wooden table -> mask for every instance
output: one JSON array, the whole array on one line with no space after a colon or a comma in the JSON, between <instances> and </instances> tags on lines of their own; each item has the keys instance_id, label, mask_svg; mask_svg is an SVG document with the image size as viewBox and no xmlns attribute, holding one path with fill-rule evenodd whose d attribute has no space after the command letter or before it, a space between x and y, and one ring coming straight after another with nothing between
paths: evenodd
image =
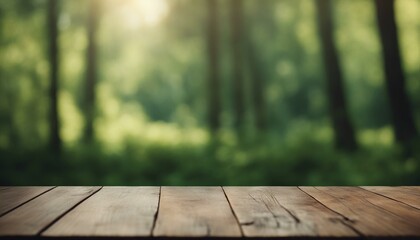
<instances>
[{"instance_id":1,"label":"wooden table","mask_svg":"<svg viewBox=\"0 0 420 240\"><path fill-rule=\"evenodd\" d=\"M0 237L5 239L16 238L46 238L50 239L76 237L84 239L97 238L158 238L167 237L190 238L209 237L236 238L240 237L257 238L280 238L313 237L352 238L371 237L420 238L420 187L0 187Z\"/></svg>"}]
</instances>

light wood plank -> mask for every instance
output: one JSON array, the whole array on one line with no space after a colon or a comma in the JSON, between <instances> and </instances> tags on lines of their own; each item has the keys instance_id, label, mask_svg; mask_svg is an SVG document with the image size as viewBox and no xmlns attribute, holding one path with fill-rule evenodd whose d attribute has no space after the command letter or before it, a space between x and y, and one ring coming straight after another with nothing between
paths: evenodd
<instances>
[{"instance_id":1,"label":"light wood plank","mask_svg":"<svg viewBox=\"0 0 420 240\"><path fill-rule=\"evenodd\" d=\"M355 228L366 236L379 236L383 237L392 236L420 236L420 212L413 208L404 204L395 201L378 195L357 187L301 187L301 189L309 194L329 208L347 217L352 221Z\"/></svg>"},{"instance_id":2,"label":"light wood plank","mask_svg":"<svg viewBox=\"0 0 420 240\"><path fill-rule=\"evenodd\" d=\"M13 209L26 202L30 200L51 189L53 187L2 187L2 188L0 192L0 216L4 215L4 214Z\"/></svg>"},{"instance_id":3,"label":"light wood plank","mask_svg":"<svg viewBox=\"0 0 420 240\"><path fill-rule=\"evenodd\" d=\"M240 223L245 236L250 237L276 237L297 236L354 237L359 235L346 225L344 218L328 209L306 194L296 187L224 187L225 192Z\"/></svg>"},{"instance_id":4,"label":"light wood plank","mask_svg":"<svg viewBox=\"0 0 420 240\"><path fill-rule=\"evenodd\" d=\"M367 190L387 197L404 203L418 209L420 209L420 191L417 191L413 189L407 188L394 187L372 186L365 186L367 187L362 187L362 188Z\"/></svg>"},{"instance_id":5,"label":"light wood plank","mask_svg":"<svg viewBox=\"0 0 420 240\"><path fill-rule=\"evenodd\" d=\"M79 236L83 237L94 236L123 236L127 237L142 236L151 236L152 228L157 211L159 199L159 187L104 187L103 189L79 205L44 232L42 236Z\"/></svg>"},{"instance_id":6,"label":"light wood plank","mask_svg":"<svg viewBox=\"0 0 420 240\"><path fill-rule=\"evenodd\" d=\"M37 234L67 211L77 204L96 192L100 187L58 187L38 197L0 218L0 236L32 236Z\"/></svg>"},{"instance_id":7,"label":"light wood plank","mask_svg":"<svg viewBox=\"0 0 420 240\"><path fill-rule=\"evenodd\" d=\"M153 233L154 236L194 237L203 237L207 236L218 237L237 237L241 236L240 228L232 212L228 202L221 187L162 187L160 204L156 226Z\"/></svg>"},{"instance_id":8,"label":"light wood plank","mask_svg":"<svg viewBox=\"0 0 420 240\"><path fill-rule=\"evenodd\" d=\"M420 194L420 186L401 186L403 187L399 187L397 188L402 188L411 190L413 193Z\"/></svg>"}]
</instances>

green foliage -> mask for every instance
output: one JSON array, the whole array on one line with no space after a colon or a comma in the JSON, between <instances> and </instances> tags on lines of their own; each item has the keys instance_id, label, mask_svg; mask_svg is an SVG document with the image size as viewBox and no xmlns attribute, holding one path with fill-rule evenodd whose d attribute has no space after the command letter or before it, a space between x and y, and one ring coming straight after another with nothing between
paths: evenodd
<instances>
[{"instance_id":1,"label":"green foliage","mask_svg":"<svg viewBox=\"0 0 420 240\"><path fill-rule=\"evenodd\" d=\"M222 96L222 130L212 136L206 127L207 71L206 28L207 14L205 1L187 0L101 0L98 36L98 76L96 106L98 115L95 121L96 141L92 146L83 144L85 78L87 37L86 28L88 2L84 0L59 0L59 40L60 52L59 105L64 151L59 157L48 151L49 67L47 57L46 0L0 0L0 184L53 185L63 184L100 185L333 185L377 184L381 185L420 184L420 155L418 142L413 143L411 155L393 143L388 104L385 93L381 51L372 0L334 0L334 16L335 38L340 55L351 113L363 149L354 153L344 153L333 150L327 112L324 77L313 0L245 0L245 33L255 47L263 72L268 124L267 131L258 132L254 125L249 65L244 66L247 111L245 132L238 137L232 129L232 71L228 0L219 0ZM396 6L403 63L413 110L420 128L420 53L419 49L420 21L420 2L416 0L396 0Z\"/></svg>"},{"instance_id":2,"label":"green foliage","mask_svg":"<svg viewBox=\"0 0 420 240\"><path fill-rule=\"evenodd\" d=\"M335 152L330 148L328 129L314 131L313 127L301 125L299 129L290 132L285 139L271 138L257 142L240 143L232 133L221 133L217 138L201 144L164 142L144 143L128 140L123 150L116 152L110 152L99 145L93 146L78 146L68 150L59 157L43 150L19 151L12 149L0 153L0 184L5 185L15 184L50 185L192 185L359 185L409 185L418 183L420 174L419 158L420 154L417 149L415 157L406 159L402 151L394 147L381 145L367 147L359 152L351 154Z\"/></svg>"}]
</instances>

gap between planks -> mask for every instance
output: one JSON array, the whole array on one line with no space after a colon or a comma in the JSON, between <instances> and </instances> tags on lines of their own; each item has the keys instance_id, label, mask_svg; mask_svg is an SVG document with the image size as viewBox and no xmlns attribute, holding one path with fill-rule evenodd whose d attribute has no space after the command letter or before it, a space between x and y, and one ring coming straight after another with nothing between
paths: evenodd
<instances>
[{"instance_id":1,"label":"gap between planks","mask_svg":"<svg viewBox=\"0 0 420 240\"><path fill-rule=\"evenodd\" d=\"M158 215L160 208L161 195L162 191L162 186L160 186L159 189L159 195L157 208L154 216L153 223L151 230L149 235L152 236L153 236L153 233L155 229Z\"/></svg>"},{"instance_id":2,"label":"gap between planks","mask_svg":"<svg viewBox=\"0 0 420 240\"><path fill-rule=\"evenodd\" d=\"M230 209L233 215L234 216L239 227L240 233L242 238L243 236L244 238L244 231L237 215L234 210L232 205L229 199L223 186L220 186L228 203L230 207Z\"/></svg>"}]
</instances>

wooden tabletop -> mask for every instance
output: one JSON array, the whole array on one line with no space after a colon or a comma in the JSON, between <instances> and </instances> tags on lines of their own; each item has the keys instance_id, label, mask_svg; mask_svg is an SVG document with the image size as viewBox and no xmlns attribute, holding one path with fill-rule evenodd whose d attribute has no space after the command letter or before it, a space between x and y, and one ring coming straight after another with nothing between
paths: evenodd
<instances>
[{"instance_id":1,"label":"wooden tabletop","mask_svg":"<svg viewBox=\"0 0 420 240\"><path fill-rule=\"evenodd\" d=\"M16 238L63 238L76 237L85 239L92 238L158 238L163 237L192 238L209 237L236 238L240 237L259 238L284 238L309 237L354 238L371 237L420 238L420 187L218 187L60 187L0 187L0 237L5 239Z\"/></svg>"}]
</instances>

